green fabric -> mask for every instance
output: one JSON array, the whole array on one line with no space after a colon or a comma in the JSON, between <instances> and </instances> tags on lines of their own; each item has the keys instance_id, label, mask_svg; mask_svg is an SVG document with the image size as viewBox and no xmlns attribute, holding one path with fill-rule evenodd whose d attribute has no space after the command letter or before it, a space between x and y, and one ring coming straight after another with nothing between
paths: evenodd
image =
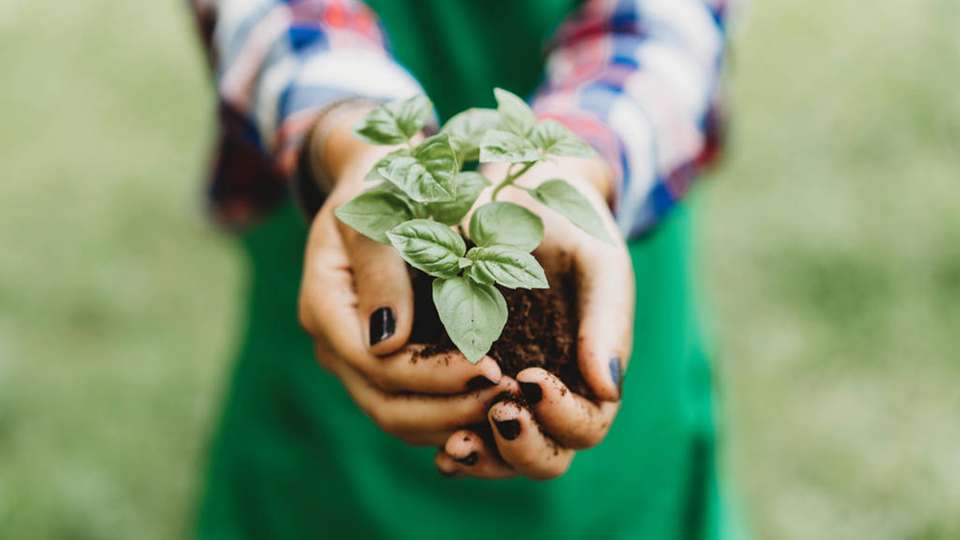
<instances>
[{"instance_id":1,"label":"green fabric","mask_svg":"<svg viewBox=\"0 0 960 540\"><path fill-rule=\"evenodd\" d=\"M568 474L554 481L450 479L441 477L433 467L433 449L409 447L380 431L353 403L339 383L313 361L311 342L297 324L296 306L306 229L290 206L242 238L251 269L245 336L228 391L224 413L214 441L198 530L199 538L404 538L649 539L726 538L714 466L714 431L711 418L710 375L692 301L688 257L688 215L682 206L652 236L629 245L637 282L637 310L633 356L625 379L623 408L604 443L578 454ZM522 94L532 91L542 71L542 44L575 2L519 0L385 0L368 2L383 17L395 55L416 74L445 117L467 106L491 105L491 86L499 85Z\"/></svg>"}]
</instances>

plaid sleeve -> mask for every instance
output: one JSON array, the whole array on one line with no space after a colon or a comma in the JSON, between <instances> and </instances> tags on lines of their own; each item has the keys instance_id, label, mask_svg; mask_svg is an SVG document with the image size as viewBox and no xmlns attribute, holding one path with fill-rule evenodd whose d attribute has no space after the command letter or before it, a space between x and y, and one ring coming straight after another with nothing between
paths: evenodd
<instances>
[{"instance_id":1,"label":"plaid sleeve","mask_svg":"<svg viewBox=\"0 0 960 540\"><path fill-rule=\"evenodd\" d=\"M390 99L407 97L423 92L416 80L390 57L386 50L384 33L372 11L359 0L190 0L205 42L218 93L221 130L219 150L214 161L210 192L212 206L219 220L231 226L241 226L252 221L285 196L286 186L296 173L300 146L317 113L330 103L347 98Z\"/></svg>"},{"instance_id":2,"label":"plaid sleeve","mask_svg":"<svg viewBox=\"0 0 960 540\"><path fill-rule=\"evenodd\" d=\"M618 177L615 212L624 235L635 236L650 230L687 191L697 172L717 153L721 134L719 86L724 49L726 2L722 0L589 0L558 29L548 59L546 79L535 98L534 109L542 116L556 118L591 142L617 169Z\"/></svg>"}]
</instances>

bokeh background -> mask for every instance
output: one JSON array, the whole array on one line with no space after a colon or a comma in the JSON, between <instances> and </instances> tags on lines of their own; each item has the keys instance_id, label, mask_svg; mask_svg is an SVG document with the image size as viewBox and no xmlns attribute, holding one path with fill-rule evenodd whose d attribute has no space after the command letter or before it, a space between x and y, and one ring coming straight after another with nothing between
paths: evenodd
<instances>
[{"instance_id":1,"label":"bokeh background","mask_svg":"<svg viewBox=\"0 0 960 540\"><path fill-rule=\"evenodd\" d=\"M742 12L734 33L731 90L734 118L729 156L698 192L699 265L717 357L723 401L727 466L748 519L760 539L960 539L960 60L960 11L955 0L830 1L764 0ZM0 538L176 538L189 531L194 492L237 331L245 267L237 247L207 223L200 197L214 103L192 26L182 2L0 0Z\"/></svg>"}]
</instances>

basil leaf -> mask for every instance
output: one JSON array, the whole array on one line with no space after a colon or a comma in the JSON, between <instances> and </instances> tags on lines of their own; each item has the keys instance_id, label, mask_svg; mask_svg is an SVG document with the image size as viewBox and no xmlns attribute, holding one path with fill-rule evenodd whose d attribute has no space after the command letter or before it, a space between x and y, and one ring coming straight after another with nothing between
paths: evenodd
<instances>
[{"instance_id":1,"label":"basil leaf","mask_svg":"<svg viewBox=\"0 0 960 540\"><path fill-rule=\"evenodd\" d=\"M450 143L449 135L444 134L437 134L426 139L415 148L414 157L436 178L446 186L450 186L454 177L460 170L460 163Z\"/></svg>"},{"instance_id":2,"label":"basil leaf","mask_svg":"<svg viewBox=\"0 0 960 540\"><path fill-rule=\"evenodd\" d=\"M477 283L462 277L449 279L438 279L433 282L433 297L440 319L452 341L471 363L476 363L489 351L492 344L500 335L507 320L508 313L507 304L501 293L494 286Z\"/></svg>"},{"instance_id":3,"label":"basil leaf","mask_svg":"<svg viewBox=\"0 0 960 540\"><path fill-rule=\"evenodd\" d=\"M529 138L532 143L545 154L557 156L590 157L596 154L591 147L562 124L552 120L547 120L537 124L530 133Z\"/></svg>"},{"instance_id":4,"label":"basil leaf","mask_svg":"<svg viewBox=\"0 0 960 540\"><path fill-rule=\"evenodd\" d=\"M375 241L386 244L390 243L386 235L387 231L402 223L411 219L413 215L410 209L400 197L383 190L375 189L359 195L337 208L334 212L338 219L362 234Z\"/></svg>"},{"instance_id":5,"label":"basil leaf","mask_svg":"<svg viewBox=\"0 0 960 540\"><path fill-rule=\"evenodd\" d=\"M494 90L495 97L498 104L498 111L501 117L504 127L510 131L522 137L526 136L534 126L536 122L536 118L533 112L523 99L508 91L496 87Z\"/></svg>"},{"instance_id":6,"label":"basil leaf","mask_svg":"<svg viewBox=\"0 0 960 540\"><path fill-rule=\"evenodd\" d=\"M390 161L398 157L408 157L412 155L412 152L408 149L398 149L388 154L376 162L364 178L364 182L389 182L384 176L379 173L379 169L388 165Z\"/></svg>"},{"instance_id":7,"label":"basil leaf","mask_svg":"<svg viewBox=\"0 0 960 540\"><path fill-rule=\"evenodd\" d=\"M406 143L409 139L420 131L432 113L433 106L429 99L421 95L404 100L391 101L377 107L367 115L355 129L355 133L364 139L374 144L389 145Z\"/></svg>"},{"instance_id":8,"label":"basil leaf","mask_svg":"<svg viewBox=\"0 0 960 540\"><path fill-rule=\"evenodd\" d=\"M540 159L540 154L530 141L513 133L499 130L491 130L486 133L481 140L479 161L483 163L494 162L532 162Z\"/></svg>"},{"instance_id":9,"label":"basil leaf","mask_svg":"<svg viewBox=\"0 0 960 540\"><path fill-rule=\"evenodd\" d=\"M554 179L545 182L530 192L535 199L564 216L575 225L593 236L606 242L612 241L595 209L583 195L564 180Z\"/></svg>"},{"instance_id":10,"label":"basil leaf","mask_svg":"<svg viewBox=\"0 0 960 540\"><path fill-rule=\"evenodd\" d=\"M543 269L536 259L530 254L516 248L506 246L474 247L466 255L474 263L466 270L466 275L479 283L490 284L494 282L511 289L519 288L536 289L550 288Z\"/></svg>"},{"instance_id":11,"label":"basil leaf","mask_svg":"<svg viewBox=\"0 0 960 540\"><path fill-rule=\"evenodd\" d=\"M531 251L539 245L543 238L543 223L540 217L525 208L513 203L503 202L492 202L479 207L473 215L469 225L469 232L471 240L477 245L482 247L497 245L508 246L527 251Z\"/></svg>"},{"instance_id":12,"label":"basil leaf","mask_svg":"<svg viewBox=\"0 0 960 540\"><path fill-rule=\"evenodd\" d=\"M444 126L441 132L449 134L451 143L461 162L475 161L479 159L480 150L478 142L486 132L495 129L499 129L501 123L500 116L496 110L480 108L472 108L455 115Z\"/></svg>"},{"instance_id":13,"label":"basil leaf","mask_svg":"<svg viewBox=\"0 0 960 540\"><path fill-rule=\"evenodd\" d=\"M427 219L414 219L398 225L386 232L388 240L400 254L402 258L412 266L435 277L454 277L460 272L459 261L466 249L463 239L455 232L445 225Z\"/></svg>"},{"instance_id":14,"label":"basil leaf","mask_svg":"<svg viewBox=\"0 0 960 540\"><path fill-rule=\"evenodd\" d=\"M439 222L449 225L455 225L461 222L481 193L490 183L481 173L465 171L458 174L454 180L455 192L455 198L451 201L432 203L426 205L428 214Z\"/></svg>"},{"instance_id":15,"label":"basil leaf","mask_svg":"<svg viewBox=\"0 0 960 540\"><path fill-rule=\"evenodd\" d=\"M442 134L428 138L410 153L395 152L382 159L375 167L378 174L396 186L414 201L422 203L454 200L452 181L453 177L459 170L459 164L446 134Z\"/></svg>"}]
</instances>

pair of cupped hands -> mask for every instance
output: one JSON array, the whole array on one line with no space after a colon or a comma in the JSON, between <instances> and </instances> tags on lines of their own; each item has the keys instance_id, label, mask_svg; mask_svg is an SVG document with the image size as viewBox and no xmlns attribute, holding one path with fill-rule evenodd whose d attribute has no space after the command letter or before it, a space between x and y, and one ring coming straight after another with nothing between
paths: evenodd
<instances>
[{"instance_id":1,"label":"pair of cupped hands","mask_svg":"<svg viewBox=\"0 0 960 540\"><path fill-rule=\"evenodd\" d=\"M340 380L354 401L379 427L411 444L439 447L434 463L441 473L449 476L554 478L566 472L577 450L593 447L604 439L620 406L622 384L630 353L634 310L633 275L630 259L606 204L612 189L612 170L599 158L562 158L553 163L538 163L520 182L529 188L552 178L563 178L576 187L598 209L614 243L599 242L517 189L506 189L497 198L525 206L544 220L545 239L534 253L550 277L572 272L575 277L579 317L578 366L593 395L591 399L568 390L558 378L541 368L528 368L510 378L490 356L473 365L457 351L424 357L418 353L418 345L408 343L414 319L413 291L405 263L391 246L375 243L339 221L332 212L364 189L363 179L375 161L390 151L390 147L372 146L354 137L351 129L366 111L338 115L334 125L318 126L308 151L311 166L329 181L329 195L310 227L300 294L299 319L313 338L317 360ZM480 170L491 178L502 178L504 169L489 167ZM489 424L492 442L475 427Z\"/></svg>"}]
</instances>

